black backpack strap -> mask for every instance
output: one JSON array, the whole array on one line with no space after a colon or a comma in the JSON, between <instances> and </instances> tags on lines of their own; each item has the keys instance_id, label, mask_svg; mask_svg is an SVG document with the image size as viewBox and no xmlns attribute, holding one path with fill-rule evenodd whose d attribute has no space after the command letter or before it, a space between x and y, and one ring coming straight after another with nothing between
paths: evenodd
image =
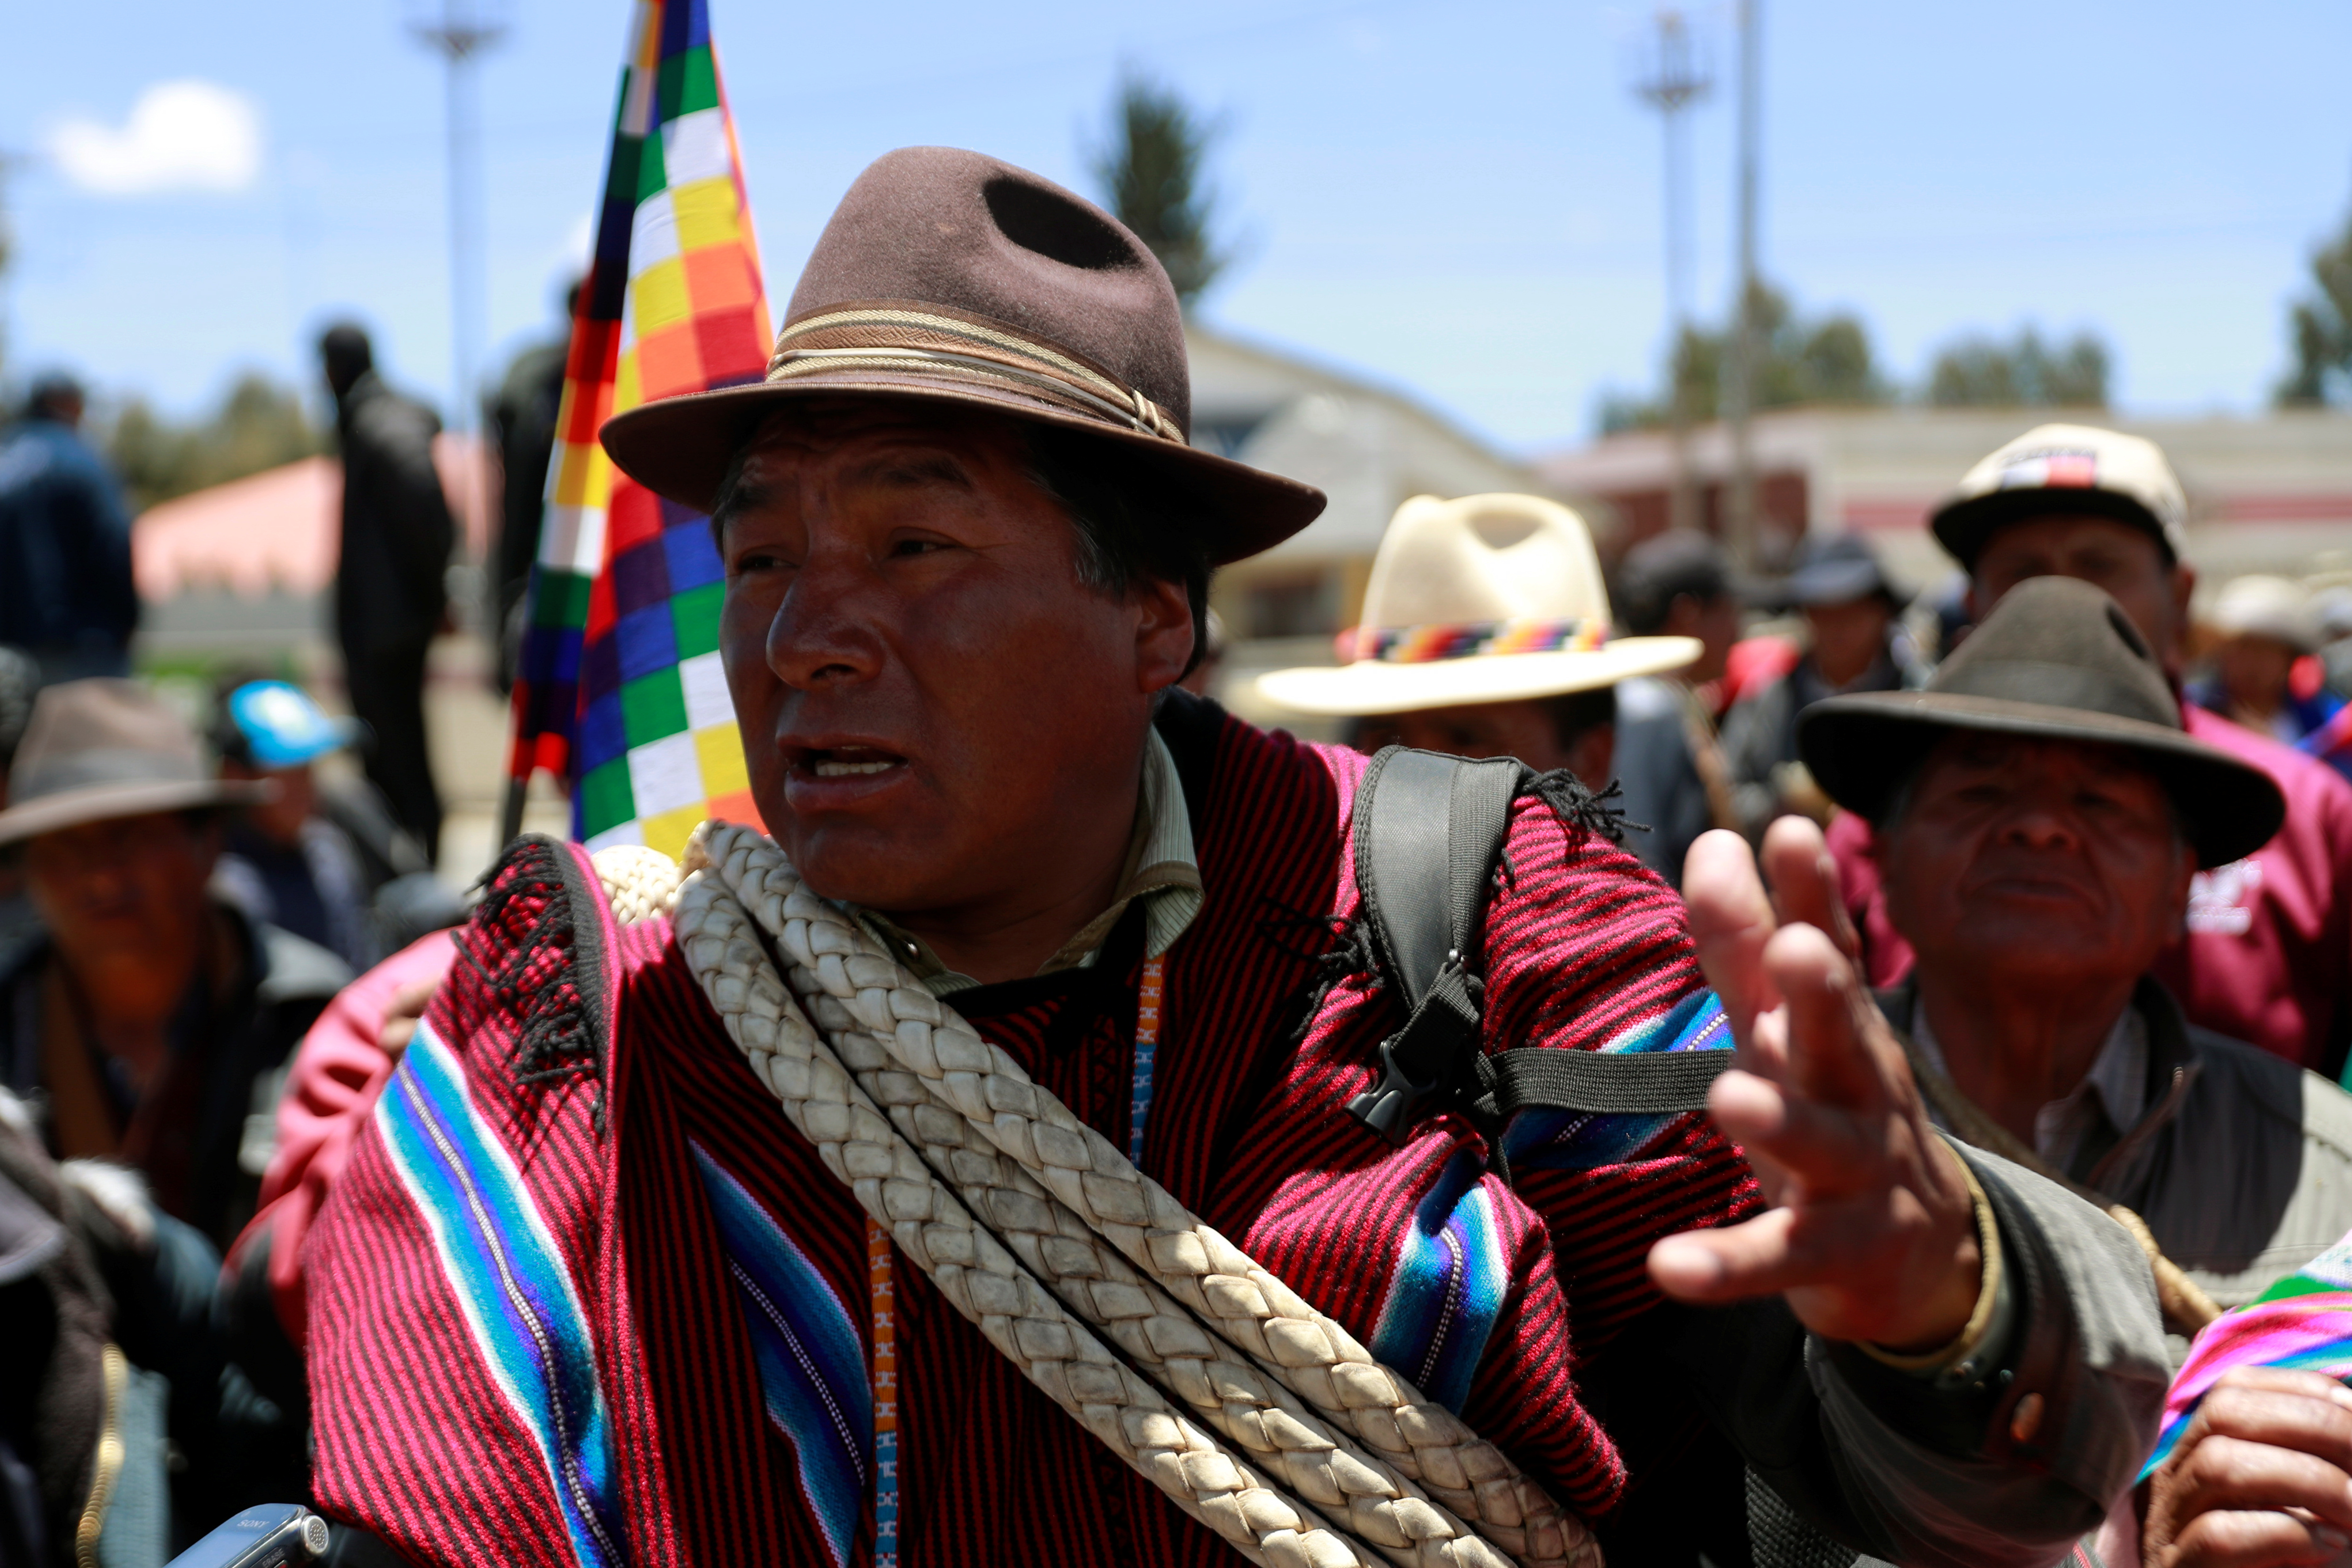
<instances>
[{"instance_id":1,"label":"black backpack strap","mask_svg":"<svg viewBox=\"0 0 2352 1568\"><path fill-rule=\"evenodd\" d=\"M1473 1109L1497 1126L1521 1107L1565 1108L1602 1114L1667 1114L1703 1109L1711 1082L1731 1065L1734 1053L1728 1049L1621 1054L1528 1047L1479 1058L1476 1069L1486 1092Z\"/></svg>"},{"instance_id":2,"label":"black backpack strap","mask_svg":"<svg viewBox=\"0 0 2352 1568\"><path fill-rule=\"evenodd\" d=\"M1477 962L1486 897L1525 770L1514 758L1475 761L1391 746L1375 756L1356 793L1353 835L1357 880L1379 956L1410 1013L1405 1027L1381 1046L1382 1079L1377 1087L1349 1101L1349 1111L1393 1142L1402 1142L1425 1100L1456 1088L1461 1073L1477 1056L1480 1013Z\"/></svg>"},{"instance_id":3,"label":"black backpack strap","mask_svg":"<svg viewBox=\"0 0 2352 1568\"><path fill-rule=\"evenodd\" d=\"M1420 1116L1453 1101L1492 1132L1523 1107L1546 1106L1603 1114L1668 1114L1702 1109L1710 1083L1733 1060L1731 1050L1617 1054L1527 1047L1485 1057L1481 1050L1483 918L1516 797L1532 777L1516 759L1469 760L1392 746L1375 755L1355 794L1352 842L1357 883L1380 961L1409 1012L1405 1026L1381 1045L1381 1080L1347 1105L1349 1113L1392 1142L1402 1142Z\"/></svg>"}]
</instances>

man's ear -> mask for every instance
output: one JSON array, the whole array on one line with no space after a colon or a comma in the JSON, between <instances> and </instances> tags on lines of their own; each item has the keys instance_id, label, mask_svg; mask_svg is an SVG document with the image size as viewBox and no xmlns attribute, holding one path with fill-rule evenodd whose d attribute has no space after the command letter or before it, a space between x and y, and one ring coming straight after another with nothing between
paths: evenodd
<instances>
[{"instance_id":1,"label":"man's ear","mask_svg":"<svg viewBox=\"0 0 2352 1568\"><path fill-rule=\"evenodd\" d=\"M2178 643L2189 626L2189 607L2198 580L2196 569L2186 561L2174 564L2171 573L2171 589L2175 619L2175 637Z\"/></svg>"},{"instance_id":2,"label":"man's ear","mask_svg":"<svg viewBox=\"0 0 2352 1568\"><path fill-rule=\"evenodd\" d=\"M1192 662L1195 632L1188 591L1182 583L1147 578L1129 590L1129 601L1137 608L1137 671L1139 689L1147 695L1178 683Z\"/></svg>"}]
</instances>

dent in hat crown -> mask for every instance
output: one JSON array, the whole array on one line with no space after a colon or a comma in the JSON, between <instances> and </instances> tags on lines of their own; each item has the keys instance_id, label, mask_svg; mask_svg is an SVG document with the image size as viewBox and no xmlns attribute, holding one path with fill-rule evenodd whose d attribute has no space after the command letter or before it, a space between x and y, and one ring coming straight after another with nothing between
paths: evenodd
<instances>
[{"instance_id":1,"label":"dent in hat crown","mask_svg":"<svg viewBox=\"0 0 2352 1568\"><path fill-rule=\"evenodd\" d=\"M1370 579L1361 620L1367 629L1530 620L1572 620L1605 629L1611 616L1604 583L1589 531L1578 514L1555 501L1526 495L1489 494L1446 500L1425 495L1408 500L1396 513L1380 548Z\"/></svg>"},{"instance_id":2,"label":"dent in hat crown","mask_svg":"<svg viewBox=\"0 0 2352 1568\"><path fill-rule=\"evenodd\" d=\"M824 229L790 300L785 326L849 304L919 303L962 311L1029 332L1091 362L1150 399L1189 433L1189 374L1181 308L1166 272L1146 245L1103 209L1037 174L981 153L946 147L911 147L887 153L860 173Z\"/></svg>"}]
</instances>

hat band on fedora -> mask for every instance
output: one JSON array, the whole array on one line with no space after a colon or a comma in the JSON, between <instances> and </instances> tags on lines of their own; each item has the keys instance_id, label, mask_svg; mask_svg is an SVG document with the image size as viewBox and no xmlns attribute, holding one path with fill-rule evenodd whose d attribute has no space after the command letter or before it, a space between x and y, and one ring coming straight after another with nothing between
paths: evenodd
<instances>
[{"instance_id":1,"label":"hat band on fedora","mask_svg":"<svg viewBox=\"0 0 2352 1568\"><path fill-rule=\"evenodd\" d=\"M1187 446L1184 431L1150 397L1054 346L1007 329L912 308L877 306L830 310L788 325L780 334L764 377L771 384L828 372L877 371L988 385L1042 399L1067 411Z\"/></svg>"},{"instance_id":2,"label":"hat band on fedora","mask_svg":"<svg viewBox=\"0 0 2352 1568\"><path fill-rule=\"evenodd\" d=\"M204 782L206 773L196 758L138 748L107 748L80 752L38 763L29 768L21 766L12 780L14 802L20 804L68 792L126 785Z\"/></svg>"},{"instance_id":3,"label":"hat band on fedora","mask_svg":"<svg viewBox=\"0 0 2352 1568\"><path fill-rule=\"evenodd\" d=\"M1402 627L1360 627L1354 634L1353 658L1407 665L1484 657L1557 651L1592 651L1604 644L1609 628L1606 621L1580 617L1564 619L1516 619L1472 623L1435 623Z\"/></svg>"}]
</instances>

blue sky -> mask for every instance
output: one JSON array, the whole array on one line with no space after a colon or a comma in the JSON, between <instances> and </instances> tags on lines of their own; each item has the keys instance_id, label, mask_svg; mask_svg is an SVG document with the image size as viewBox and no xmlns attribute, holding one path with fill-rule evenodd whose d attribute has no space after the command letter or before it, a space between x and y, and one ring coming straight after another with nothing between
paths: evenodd
<instances>
[{"instance_id":1,"label":"blue sky","mask_svg":"<svg viewBox=\"0 0 2352 1568\"><path fill-rule=\"evenodd\" d=\"M908 142L972 145L1086 189L1085 155L1122 59L1159 72L1225 121L1214 169L1239 260L1204 305L1211 322L1395 383L1507 448L1533 451L1581 440L1603 387L1646 384L1664 342L1658 126L1627 90L1646 5L1200 0L1180 7L1011 0L997 5L711 3L774 300L782 299L837 195L871 157ZM1916 380L1936 344L1966 329L2096 328L2116 348L2119 402L2136 412L2252 410L2284 363L2284 314L2311 249L2352 210L2352 122L2340 90L2352 14L2339 0L2094 4L2086 0L1974 0L1968 5L1765 0L1764 262L1806 307L1858 310L1892 373ZM193 410L245 364L307 377L310 332L342 310L372 321L394 376L444 402L449 383L441 71L405 30L431 9L394 0L251 0L232 7L90 0L14 10L0 81L0 148L33 155L10 185L18 262L5 289L15 366L69 364L101 386ZM543 331L595 195L626 13L614 0L511 0L508 42L484 63L491 336L503 352ZM206 150L205 122L158 121L165 188L121 194L140 174L68 153L125 123L148 89L193 79L254 114L252 144ZM1699 299L1728 296L1732 114L1721 89L1693 121ZM1721 75L1732 65L1726 5L1691 7Z\"/></svg>"}]
</instances>

